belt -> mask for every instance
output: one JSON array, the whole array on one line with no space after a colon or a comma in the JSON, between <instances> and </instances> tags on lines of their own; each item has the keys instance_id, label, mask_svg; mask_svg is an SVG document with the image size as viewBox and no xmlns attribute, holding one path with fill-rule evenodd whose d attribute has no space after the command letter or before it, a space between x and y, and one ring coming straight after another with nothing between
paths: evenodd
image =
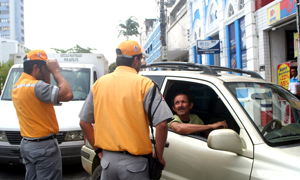
<instances>
[{"instance_id":1,"label":"belt","mask_svg":"<svg viewBox=\"0 0 300 180\"><path fill-rule=\"evenodd\" d=\"M35 139L31 139L23 138L29 141L36 141L34 142L44 141L57 138L57 136L55 135L51 135L51 136L44 138Z\"/></svg>"},{"instance_id":2,"label":"belt","mask_svg":"<svg viewBox=\"0 0 300 180\"><path fill-rule=\"evenodd\" d=\"M152 154L144 155L134 155L130 153L127 151L113 151L113 152L125 154L133 156L142 157L147 158Z\"/></svg>"}]
</instances>

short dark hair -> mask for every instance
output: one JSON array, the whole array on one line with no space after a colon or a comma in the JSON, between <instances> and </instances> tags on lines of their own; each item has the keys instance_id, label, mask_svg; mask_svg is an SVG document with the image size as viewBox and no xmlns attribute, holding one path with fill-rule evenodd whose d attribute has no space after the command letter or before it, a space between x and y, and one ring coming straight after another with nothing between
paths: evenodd
<instances>
[{"instance_id":1,"label":"short dark hair","mask_svg":"<svg viewBox=\"0 0 300 180\"><path fill-rule=\"evenodd\" d=\"M179 95L186 95L188 98L189 104L193 102L193 96L188 93L184 92L177 92L176 94L175 92L175 96L174 94L171 104L172 108L173 107L175 103L174 102L175 97Z\"/></svg>"},{"instance_id":2,"label":"short dark hair","mask_svg":"<svg viewBox=\"0 0 300 180\"><path fill-rule=\"evenodd\" d=\"M31 74L32 73L34 64L37 64L39 66L46 65L45 61L37 60L26 60L28 61L24 61L23 66L23 71L28 74Z\"/></svg>"},{"instance_id":3,"label":"short dark hair","mask_svg":"<svg viewBox=\"0 0 300 180\"><path fill-rule=\"evenodd\" d=\"M133 58L118 57L116 58L116 62L117 66L126 66L131 67L133 61L135 57L138 57L138 59L141 59L142 55L143 54L139 54L132 57Z\"/></svg>"}]
</instances>

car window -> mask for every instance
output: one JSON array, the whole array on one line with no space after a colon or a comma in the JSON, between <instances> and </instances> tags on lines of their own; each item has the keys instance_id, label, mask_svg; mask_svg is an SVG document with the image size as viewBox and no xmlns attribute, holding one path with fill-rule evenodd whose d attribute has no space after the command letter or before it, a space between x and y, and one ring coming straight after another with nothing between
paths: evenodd
<instances>
[{"instance_id":1,"label":"car window","mask_svg":"<svg viewBox=\"0 0 300 180\"><path fill-rule=\"evenodd\" d=\"M293 143L299 143L300 139L300 101L294 96L289 92L283 88L277 85L264 83L258 83L241 82L237 83L225 83L225 84L235 97L243 108L266 141L270 145L285 145Z\"/></svg>"},{"instance_id":2,"label":"car window","mask_svg":"<svg viewBox=\"0 0 300 180\"><path fill-rule=\"evenodd\" d=\"M73 100L85 100L90 90L90 69L86 68L60 68L60 71L61 73L65 78L68 82L73 92L74 97ZM57 84L52 74L51 75L51 84L56 85L58 85Z\"/></svg>"},{"instance_id":3,"label":"car window","mask_svg":"<svg viewBox=\"0 0 300 180\"><path fill-rule=\"evenodd\" d=\"M228 128L233 130L239 133L240 128L237 124L229 111L223 102L212 88L204 84L187 82L173 80L168 82L164 94L165 99L171 110L175 113L172 108L172 102L175 96L179 92L184 92L192 96L193 101L194 105L189 114L195 114L206 124L210 124L218 122L218 121L227 120ZM201 132L199 135L204 136Z\"/></svg>"}]
</instances>

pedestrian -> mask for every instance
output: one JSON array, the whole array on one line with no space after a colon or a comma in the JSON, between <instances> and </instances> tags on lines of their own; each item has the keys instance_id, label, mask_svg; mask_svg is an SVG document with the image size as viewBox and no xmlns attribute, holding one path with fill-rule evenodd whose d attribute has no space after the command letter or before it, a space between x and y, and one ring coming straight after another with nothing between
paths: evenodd
<instances>
[{"instance_id":1,"label":"pedestrian","mask_svg":"<svg viewBox=\"0 0 300 180\"><path fill-rule=\"evenodd\" d=\"M293 94L299 99L300 99L300 84L298 80L297 69L296 67L292 67L291 70L291 74L292 76L290 80L288 90ZM298 123L300 122L300 111L297 109L293 107L292 108L293 114L291 116L293 117L293 121L291 123L293 122Z\"/></svg>"},{"instance_id":2,"label":"pedestrian","mask_svg":"<svg viewBox=\"0 0 300 180\"><path fill-rule=\"evenodd\" d=\"M288 90L293 94L299 99L300 97L300 84L298 80L297 69L298 68L294 67L292 68L291 69L291 74L292 76L290 80Z\"/></svg>"},{"instance_id":3,"label":"pedestrian","mask_svg":"<svg viewBox=\"0 0 300 180\"><path fill-rule=\"evenodd\" d=\"M62 179L62 171L61 156L56 135L59 131L59 128L53 105L65 101L70 101L73 97L73 93L68 83L60 72L57 60L49 60L46 53L42 50L32 50L24 57L24 71L15 85L12 91L12 100L16 110L17 116L19 120L20 130L22 138L20 146L20 153L26 168L25 180L44 179L58 180ZM50 85L50 74L51 72L58 86Z\"/></svg>"},{"instance_id":4,"label":"pedestrian","mask_svg":"<svg viewBox=\"0 0 300 180\"><path fill-rule=\"evenodd\" d=\"M142 62L142 57L147 54L143 53L138 43L130 40L121 43L116 50L117 54L116 62L117 66L115 71L98 79L94 85L85 102L79 115L80 119L80 125L87 139L93 147L101 160L102 171L101 180L114 179L127 179L134 180L149 179L149 169L147 155L151 155L155 158L155 153L152 153L152 145L149 136L149 125L148 112L153 116L153 125L156 126L156 153L161 164L166 165L165 161L163 157L163 153L168 131L167 120L172 120L173 116L171 111L157 88L156 94L152 94L152 89L156 87L149 78L138 75ZM151 113L147 111L153 95L154 97ZM92 123L95 123L93 131Z\"/></svg>"}]
</instances>

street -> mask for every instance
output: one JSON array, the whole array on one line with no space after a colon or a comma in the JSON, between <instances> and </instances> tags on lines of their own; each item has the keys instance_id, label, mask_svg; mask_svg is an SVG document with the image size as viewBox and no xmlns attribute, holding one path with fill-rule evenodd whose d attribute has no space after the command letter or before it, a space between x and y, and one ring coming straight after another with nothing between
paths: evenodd
<instances>
[{"instance_id":1,"label":"street","mask_svg":"<svg viewBox=\"0 0 300 180\"><path fill-rule=\"evenodd\" d=\"M24 180L25 178L25 167L22 165L14 165L14 166L6 164L0 164L0 179L11 180ZM87 180L91 179L91 175L90 175L83 169L81 164L76 164L72 165L64 165L63 168L63 180Z\"/></svg>"}]
</instances>

